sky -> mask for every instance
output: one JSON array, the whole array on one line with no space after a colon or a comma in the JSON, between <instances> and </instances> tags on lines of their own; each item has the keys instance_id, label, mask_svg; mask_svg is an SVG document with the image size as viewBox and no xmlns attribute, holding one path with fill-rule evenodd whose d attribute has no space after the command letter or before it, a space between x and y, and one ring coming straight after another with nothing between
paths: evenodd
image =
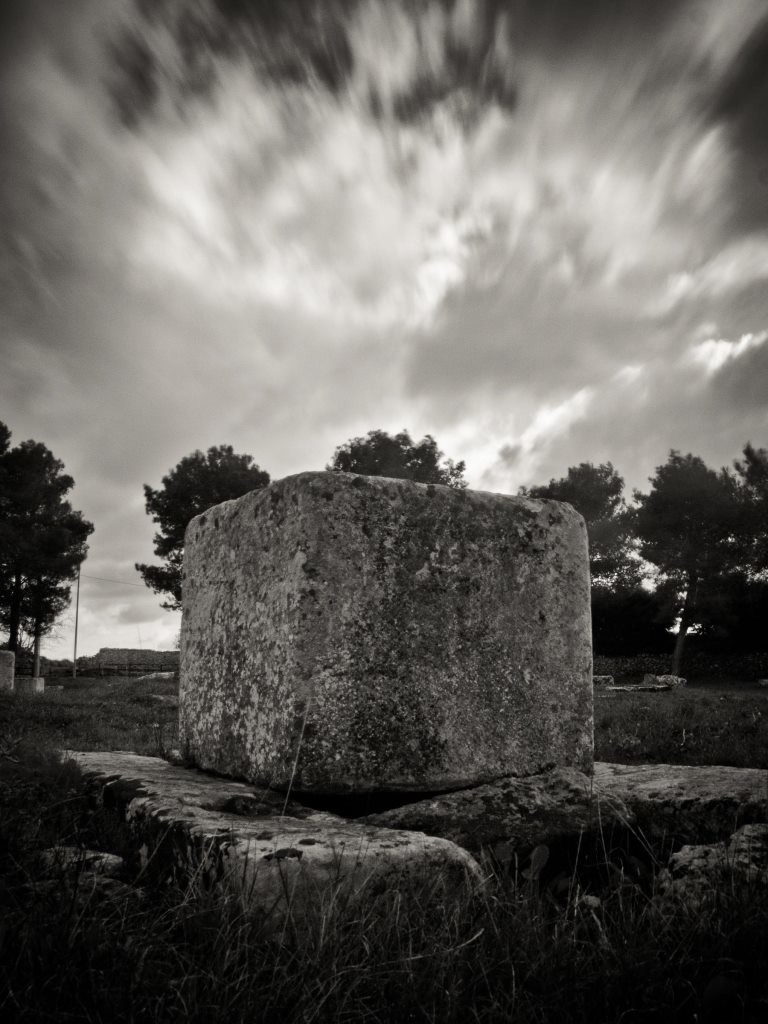
<instances>
[{"instance_id":1,"label":"sky","mask_svg":"<svg viewBox=\"0 0 768 1024\"><path fill-rule=\"evenodd\" d=\"M47 444L75 479L71 501L95 526L81 580L78 653L93 654L101 647L172 648L180 623L141 582L133 563L154 561L143 493L191 451L225 443L250 454L274 478L327 465L336 446L373 428L434 435L447 457L466 460L469 486L508 493L564 474L570 464L611 461L631 488L641 488L672 447L699 455L714 467L732 464L746 442L768 447L768 1L760 0L269 0L4 0L0 8L0 414L17 443L29 437ZM43 643L44 655L72 655L73 608Z\"/></svg>"}]
</instances>

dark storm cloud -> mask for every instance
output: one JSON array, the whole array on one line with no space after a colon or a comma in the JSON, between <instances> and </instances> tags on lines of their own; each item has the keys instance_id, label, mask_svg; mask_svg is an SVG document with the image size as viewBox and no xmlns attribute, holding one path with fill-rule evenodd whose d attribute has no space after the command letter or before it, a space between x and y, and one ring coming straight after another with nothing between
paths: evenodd
<instances>
[{"instance_id":1,"label":"dark storm cloud","mask_svg":"<svg viewBox=\"0 0 768 1024\"><path fill-rule=\"evenodd\" d=\"M765 333L742 335L743 354L733 355L725 360L710 376L708 387L712 400L726 415L734 416L734 410L739 409L741 416L754 412L768 413L768 339ZM735 354L738 350L739 341L731 343Z\"/></svg>"},{"instance_id":2,"label":"dark storm cloud","mask_svg":"<svg viewBox=\"0 0 768 1024\"><path fill-rule=\"evenodd\" d=\"M112 80L112 91L119 114L126 125L134 126L157 107L165 89L175 90L182 96L210 94L218 82L218 66L221 59L248 61L258 79L285 86L300 85L341 93L347 86L354 67L353 42L349 36L353 18L367 6L359 0L285 0L278 4L264 0L210 0L198 3L138 4L145 21L128 29L110 46L117 71ZM457 90L465 90L476 102L496 102L511 109L517 93L511 70L494 49L497 35L508 31L499 21L504 6L482 2L463 5L467 14L445 30L432 19L415 20L417 37L425 53L435 49L435 39L424 38L434 31L445 31L445 39L438 66L426 66L391 96L371 82L364 99L373 116L393 115L403 122L418 120ZM157 36L158 29L167 31L175 42L178 60L170 77ZM428 13L431 4L417 0L409 6L392 4L390 11L402 17ZM443 9L452 10L453 3L442 3Z\"/></svg>"},{"instance_id":3,"label":"dark storm cloud","mask_svg":"<svg viewBox=\"0 0 768 1024\"><path fill-rule=\"evenodd\" d=\"M221 60L249 62L258 77L286 84L313 84L334 92L339 90L351 67L351 53L346 34L346 15L354 0L249 0L173 0L160 6L152 0L138 0L136 7L142 19L118 35L109 46L115 65L110 88L123 123L135 127L143 117L151 115L168 90L182 99L209 94L216 85ZM173 62L168 62L168 39L175 49Z\"/></svg>"},{"instance_id":4,"label":"dark storm cloud","mask_svg":"<svg viewBox=\"0 0 768 1024\"><path fill-rule=\"evenodd\" d=\"M40 303L50 302L56 290L56 281L66 276L78 244L74 236L87 237L88 225L81 227L71 213L105 169L97 165L103 154L93 151L94 126L100 122L104 104L101 89L106 33L118 22L116 0L74 0L66 5L34 0L3 5L2 42L3 49L0 76L0 289L3 315L29 313L33 316ZM92 224L104 211L99 208L100 189L92 191L93 207L87 220ZM117 221L119 210L112 208Z\"/></svg>"},{"instance_id":5,"label":"dark storm cloud","mask_svg":"<svg viewBox=\"0 0 768 1024\"><path fill-rule=\"evenodd\" d=\"M712 118L726 126L737 157L732 180L732 211L734 226L745 233L768 224L768 14L754 29L739 50L718 83L712 103Z\"/></svg>"},{"instance_id":6,"label":"dark storm cloud","mask_svg":"<svg viewBox=\"0 0 768 1024\"><path fill-rule=\"evenodd\" d=\"M611 460L636 484L673 446L694 449L715 462L730 460L747 437L764 446L766 423L758 399L768 349L742 339L768 328L768 240L760 229L759 190L745 182L764 144L759 125L765 8L762 0L201 0L41 0L3 5L0 182L3 367L0 400L16 439L32 435L49 444L76 479L75 505L96 523L88 564L93 575L130 582L134 561L151 561L152 528L141 494L191 450L225 442L251 454L275 477L327 462L336 444L374 427L434 433L451 457L467 459L471 483L506 490L561 474L573 462ZM94 581L84 591L83 650L136 643L136 621L145 644L170 644L177 627L150 592Z\"/></svg>"},{"instance_id":7,"label":"dark storm cloud","mask_svg":"<svg viewBox=\"0 0 768 1024\"><path fill-rule=\"evenodd\" d=\"M110 46L117 71L112 80L113 95L122 121L131 126L154 110L169 86L183 96L207 94L216 86L219 60L248 60L259 78L283 85L308 85L339 94L347 87L355 65L354 40L350 38L351 25L371 4L366 0L180 0L159 5L152 0L136 0L143 21L128 28ZM438 67L425 60L423 69L391 97L372 85L365 98L373 115L392 114L404 123L421 118L459 89L479 103L493 102L513 110L518 94L517 69L509 59L509 51L541 50L558 60L584 59L590 52L603 62L623 59L622 53L656 33L684 7L687 0L648 0L639 8L636 0L549 0L545 4L537 0L414 0L387 5L390 17L408 15L420 36L445 31L444 48ZM155 34L158 28L170 33L177 48L177 65L170 70ZM439 8L450 22L447 31L430 15ZM421 39L425 53L435 52L435 38Z\"/></svg>"}]
</instances>

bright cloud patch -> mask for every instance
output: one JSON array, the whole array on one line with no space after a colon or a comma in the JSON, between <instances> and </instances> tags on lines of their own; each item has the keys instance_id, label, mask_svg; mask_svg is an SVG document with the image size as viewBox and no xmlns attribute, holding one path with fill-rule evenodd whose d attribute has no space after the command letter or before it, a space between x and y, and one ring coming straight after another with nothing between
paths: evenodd
<instances>
[{"instance_id":1,"label":"bright cloud patch","mask_svg":"<svg viewBox=\"0 0 768 1024\"><path fill-rule=\"evenodd\" d=\"M586 416L594 396L591 389L584 387L559 404L542 406L516 440L504 445L498 453L498 462L484 475L488 484L503 485L503 490L513 490L529 479L546 456L549 448L577 422Z\"/></svg>"},{"instance_id":2,"label":"bright cloud patch","mask_svg":"<svg viewBox=\"0 0 768 1024\"><path fill-rule=\"evenodd\" d=\"M736 341L710 338L699 343L692 347L690 351L690 358L701 367L708 376L714 375L726 365L759 348L768 340L768 331L763 331L757 334L747 333Z\"/></svg>"}]
</instances>

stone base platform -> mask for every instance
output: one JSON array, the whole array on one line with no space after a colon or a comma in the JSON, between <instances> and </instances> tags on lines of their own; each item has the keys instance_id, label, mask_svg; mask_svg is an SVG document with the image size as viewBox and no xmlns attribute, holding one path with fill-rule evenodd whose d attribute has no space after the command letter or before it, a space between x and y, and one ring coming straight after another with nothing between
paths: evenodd
<instances>
[{"instance_id":1,"label":"stone base platform","mask_svg":"<svg viewBox=\"0 0 768 1024\"><path fill-rule=\"evenodd\" d=\"M722 766L690 766L661 764L625 765L596 762L594 768L594 790L601 798L619 801L625 805L635 821L637 829L650 839L668 838L675 843L692 843L725 839L743 825L768 822L768 770Z\"/></svg>"},{"instance_id":2,"label":"stone base platform","mask_svg":"<svg viewBox=\"0 0 768 1024\"><path fill-rule=\"evenodd\" d=\"M353 896L372 884L399 885L411 878L430 877L451 887L482 878L479 866L472 856L450 841L418 832L378 828L289 802L280 793L173 765L161 759L124 752L73 753L69 754L101 794L101 800L132 826L150 871L180 878L197 873L213 887L226 886L241 892L250 906L259 908L279 921L334 890Z\"/></svg>"},{"instance_id":3,"label":"stone base platform","mask_svg":"<svg viewBox=\"0 0 768 1024\"><path fill-rule=\"evenodd\" d=\"M71 754L107 804L131 824L151 870L182 877L199 871L212 885L235 886L250 903L280 920L336 891L355 896L370 884L397 885L425 876L452 887L483 880L482 870L474 855L486 849L502 860L523 860L535 846L566 843L617 829L667 851L678 850L685 844L726 840L742 827L768 822L768 771L727 767L596 764L592 777L568 768L523 778L510 777L450 794L444 793L363 818L351 819L289 801L280 793L127 752L96 752Z\"/></svg>"}]
</instances>

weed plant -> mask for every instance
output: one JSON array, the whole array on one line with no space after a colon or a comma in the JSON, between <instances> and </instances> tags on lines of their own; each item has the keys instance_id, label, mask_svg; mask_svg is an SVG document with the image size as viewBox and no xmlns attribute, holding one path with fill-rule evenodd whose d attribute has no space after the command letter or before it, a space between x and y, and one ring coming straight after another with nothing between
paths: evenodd
<instances>
[{"instance_id":1,"label":"weed plant","mask_svg":"<svg viewBox=\"0 0 768 1024\"><path fill-rule=\"evenodd\" d=\"M233 895L212 895L197 878L182 887L158 883L134 867L127 829L92 802L76 766L57 757L52 748L91 749L122 747L156 755L173 744L175 711L172 681L86 680L34 698L3 697L0 703L0 1020L16 1023L185 1021L189 1024L336 1024L550 1022L603 1024L739 1024L768 1020L768 889L732 878L695 901L659 895L652 870L639 878L605 838L604 863L575 862L564 878L528 877L485 858L483 885L448 894L428 875L405 888L373 889L352 903L329 891L308 916L289 918L278 932ZM764 693L704 694L689 692L596 698L597 756L609 760L745 763L766 768ZM41 852L57 843L94 848L126 855L125 886L115 891L92 886L86 874L60 871L44 882Z\"/></svg>"},{"instance_id":2,"label":"weed plant","mask_svg":"<svg viewBox=\"0 0 768 1024\"><path fill-rule=\"evenodd\" d=\"M155 756L163 756L178 745L178 683L169 678L132 679L123 677L59 679L60 690L48 685L43 694L27 696L0 693L0 743L22 739L27 746L50 747L72 750L127 750Z\"/></svg>"},{"instance_id":3,"label":"weed plant","mask_svg":"<svg viewBox=\"0 0 768 1024\"><path fill-rule=\"evenodd\" d=\"M75 766L19 745L0 759L0 810L4 837L0 867L0 1020L23 1023L184 1021L190 1024L271 1024L429 1022L444 1024L514 1022L614 1022L623 1024L763 1021L768 1013L768 890L733 880L694 903L659 896L651 879L641 883L606 860L599 894L576 866L566 884L555 887L484 860L484 884L448 893L428 875L404 888L373 889L351 902L330 891L310 913L271 927L234 895L212 895L196 878L183 887L151 884L139 871L118 894L88 887L88 876L59 873L53 884L39 882L40 850L58 842L127 853L128 835L91 802Z\"/></svg>"}]
</instances>

